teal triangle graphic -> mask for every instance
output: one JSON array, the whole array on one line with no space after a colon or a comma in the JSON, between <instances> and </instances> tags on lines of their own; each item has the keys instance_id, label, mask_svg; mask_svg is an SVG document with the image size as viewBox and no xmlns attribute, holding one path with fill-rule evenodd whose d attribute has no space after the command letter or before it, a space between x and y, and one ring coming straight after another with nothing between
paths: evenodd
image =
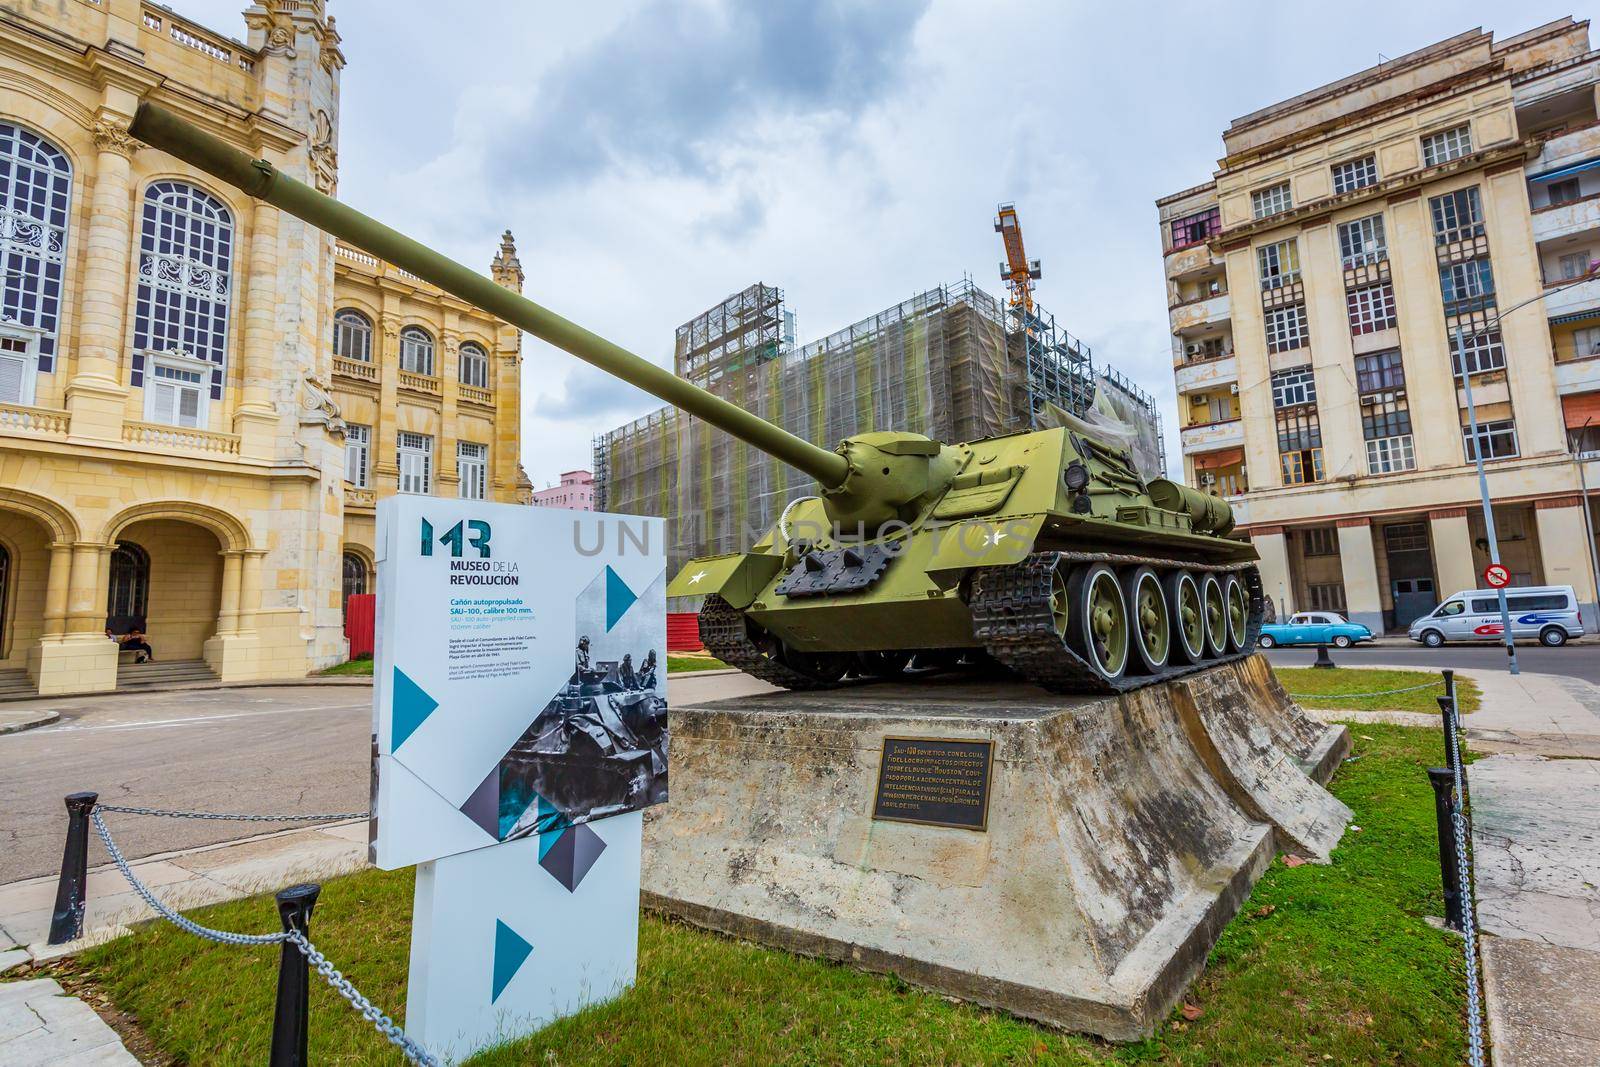
<instances>
[{"instance_id":1,"label":"teal triangle graphic","mask_svg":"<svg viewBox=\"0 0 1600 1067\"><path fill-rule=\"evenodd\" d=\"M434 699L397 667L394 667L394 690L392 702L392 734L390 753L397 751L439 705Z\"/></svg>"},{"instance_id":2,"label":"teal triangle graphic","mask_svg":"<svg viewBox=\"0 0 1600 1067\"><path fill-rule=\"evenodd\" d=\"M608 564L606 571L606 629L608 633L638 597Z\"/></svg>"},{"instance_id":3,"label":"teal triangle graphic","mask_svg":"<svg viewBox=\"0 0 1600 1067\"><path fill-rule=\"evenodd\" d=\"M497 1000L531 952L533 946L502 921L497 918L493 959L493 989L491 1003Z\"/></svg>"}]
</instances>

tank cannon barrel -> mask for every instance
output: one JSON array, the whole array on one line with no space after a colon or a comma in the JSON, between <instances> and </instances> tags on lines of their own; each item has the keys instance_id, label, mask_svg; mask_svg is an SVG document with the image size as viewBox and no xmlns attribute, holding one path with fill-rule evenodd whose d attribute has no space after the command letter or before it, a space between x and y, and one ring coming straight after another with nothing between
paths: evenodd
<instances>
[{"instance_id":1,"label":"tank cannon barrel","mask_svg":"<svg viewBox=\"0 0 1600 1067\"><path fill-rule=\"evenodd\" d=\"M281 174L269 162L252 158L160 106L146 103L140 105L129 130L134 137L381 259L402 268L448 292L704 421L808 474L829 490L843 485L851 469L845 456L820 448L634 354L303 183Z\"/></svg>"}]
</instances>

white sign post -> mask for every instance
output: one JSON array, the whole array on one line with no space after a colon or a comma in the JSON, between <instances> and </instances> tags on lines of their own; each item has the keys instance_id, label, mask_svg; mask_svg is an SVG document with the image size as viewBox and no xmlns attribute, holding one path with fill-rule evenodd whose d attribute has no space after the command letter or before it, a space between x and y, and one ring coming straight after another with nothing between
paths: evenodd
<instances>
[{"instance_id":1,"label":"white sign post","mask_svg":"<svg viewBox=\"0 0 1600 1067\"><path fill-rule=\"evenodd\" d=\"M379 503L372 861L384 870L418 865L406 1023L407 1034L450 1063L622 992L635 977L643 808L666 799L665 562L663 521L419 496L395 496Z\"/></svg>"}]
</instances>

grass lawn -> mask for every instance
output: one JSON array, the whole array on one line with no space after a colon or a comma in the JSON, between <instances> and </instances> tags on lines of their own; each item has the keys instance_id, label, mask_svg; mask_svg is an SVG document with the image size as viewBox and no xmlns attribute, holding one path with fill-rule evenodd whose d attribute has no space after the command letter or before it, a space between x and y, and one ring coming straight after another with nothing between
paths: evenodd
<instances>
[{"instance_id":1,"label":"grass lawn","mask_svg":"<svg viewBox=\"0 0 1600 1067\"><path fill-rule=\"evenodd\" d=\"M707 654L668 654L668 674L711 670L726 669L727 664Z\"/></svg>"},{"instance_id":2,"label":"grass lawn","mask_svg":"<svg viewBox=\"0 0 1600 1067\"><path fill-rule=\"evenodd\" d=\"M1440 714L1436 698L1444 694L1441 676L1437 671L1396 670L1289 668L1274 667L1274 672L1288 692L1302 704L1310 707L1355 710L1412 711ZM1458 675L1455 682L1459 709L1464 714L1478 709L1480 694L1475 682ZM1403 689L1428 683L1437 683L1430 688L1378 697L1350 699L1340 695Z\"/></svg>"},{"instance_id":3,"label":"grass lawn","mask_svg":"<svg viewBox=\"0 0 1600 1067\"><path fill-rule=\"evenodd\" d=\"M1422 916L1442 913L1430 789L1423 769L1439 760L1437 731L1365 724L1352 728L1357 760L1342 766L1332 790L1356 811L1355 824L1329 866L1273 864L1211 954L1207 970L1188 992L1191 1020L1179 1013L1150 1041L1121 1047L1056 1032L915 989L898 980L742 943L648 916L642 924L638 983L632 992L474 1060L480 1064L999 1064L1459 1064L1465 1058L1460 942L1424 924ZM148 926L52 969L69 987L93 986L136 1023L159 1053L178 1063L257 1064L268 1055L277 949L217 947L162 924ZM398 1020L404 1011L412 874L369 871L328 883L312 921L313 938L347 977ZM393 1063L401 1060L370 1027L313 975L311 1057L316 1064ZM247 932L278 928L270 896L199 909L194 916L208 925Z\"/></svg>"},{"instance_id":4,"label":"grass lawn","mask_svg":"<svg viewBox=\"0 0 1600 1067\"><path fill-rule=\"evenodd\" d=\"M345 662L318 672L319 676L372 676L374 668L374 661L370 656Z\"/></svg>"}]
</instances>

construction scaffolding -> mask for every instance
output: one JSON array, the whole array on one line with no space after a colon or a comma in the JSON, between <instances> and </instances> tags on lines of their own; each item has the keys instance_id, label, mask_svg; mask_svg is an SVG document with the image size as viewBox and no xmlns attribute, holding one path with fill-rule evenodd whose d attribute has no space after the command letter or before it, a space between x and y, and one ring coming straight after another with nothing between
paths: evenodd
<instances>
[{"instance_id":1,"label":"construction scaffolding","mask_svg":"<svg viewBox=\"0 0 1600 1067\"><path fill-rule=\"evenodd\" d=\"M678 372L757 415L827 449L853 434L879 429L911 431L953 444L1035 427L1047 403L1081 414L1092 401L1097 383L1087 347L1056 327L1053 317L1035 308L1028 329L1013 321L1014 314L992 296L967 280L927 291L817 341L794 349L781 343L782 291L754 285L678 329ZM790 500L817 491L812 479L693 417L665 407L596 439L594 449L598 510L667 517L669 558L673 569L691 557L741 550L764 534Z\"/></svg>"}]
</instances>

